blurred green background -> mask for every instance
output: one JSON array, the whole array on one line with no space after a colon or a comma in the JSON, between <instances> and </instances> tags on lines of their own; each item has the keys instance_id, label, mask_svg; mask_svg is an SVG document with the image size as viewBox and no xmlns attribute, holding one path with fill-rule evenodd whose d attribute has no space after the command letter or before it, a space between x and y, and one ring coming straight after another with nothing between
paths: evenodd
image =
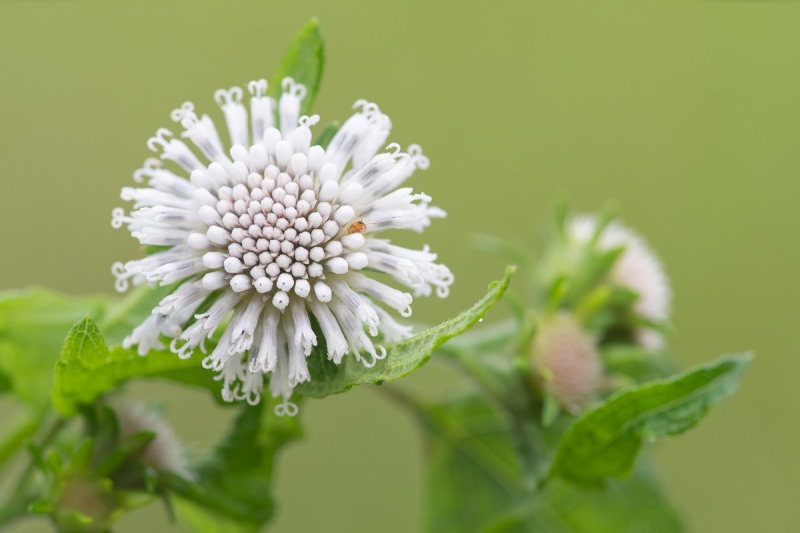
<instances>
[{"instance_id":1,"label":"blurred green background","mask_svg":"<svg viewBox=\"0 0 800 533\"><path fill-rule=\"evenodd\" d=\"M797 338L800 252L800 74L800 4L794 2L653 0L543 2L305 1L0 0L0 225L5 259L0 264L0 289L42 285L74 293L112 291L111 262L136 256L137 243L108 224L120 190L149 153L144 142L158 127L171 126L169 112L187 99L216 114L212 91L270 75L294 35L312 15L318 17L329 48L326 74L316 107L323 120L344 119L356 98L376 100L395 122L393 141L422 144L433 165L411 181L450 213L423 236L457 275L450 299L415 304L415 319L438 321L469 305L501 271L501 262L470 250L470 233L495 233L536 247L541 222L550 216L553 200L564 195L577 210L594 210L613 199L620 206L623 220L640 230L664 258L676 292L673 346L683 366L742 349L754 348L759 356L741 390L689 436L660 446L659 454L671 488L697 532L788 531L798 528L800 487L797 377L800 373ZM365 388L304 406L308 438L285 454L279 468L277 531L412 532L419 518L422 447L409 418L373 391ZM167 402L178 432L199 451L221 430L224 419L203 394L152 383L135 386L137 395ZM166 514L158 506L126 516L118 531L166 530ZM433 387L446 387L431 368L412 378ZM32 520L17 531L48 530Z\"/></svg>"}]
</instances>

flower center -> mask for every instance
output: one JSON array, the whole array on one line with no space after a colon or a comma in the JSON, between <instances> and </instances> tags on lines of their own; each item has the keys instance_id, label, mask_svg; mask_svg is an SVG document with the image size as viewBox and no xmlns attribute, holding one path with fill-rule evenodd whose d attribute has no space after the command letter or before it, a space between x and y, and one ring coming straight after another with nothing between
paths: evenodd
<instances>
[{"instance_id":1,"label":"flower center","mask_svg":"<svg viewBox=\"0 0 800 533\"><path fill-rule=\"evenodd\" d=\"M213 197L216 205L203 205L199 215L209 226L206 237L221 250L206 253L202 260L207 267L223 270L230 275L230 285L235 292L242 292L253 288L261 294L282 291L276 297L276 307L288 302L288 292L293 290L298 296L305 298L311 291L310 278L321 278L325 272L343 273L347 271L347 262L341 257L343 246L337 237L348 233L347 227L355 215L354 209L341 201L339 185L334 178L336 168L329 164L316 171L309 171L305 154L296 153L284 169L269 164L263 172L250 172L244 180L232 178L233 186L220 186ZM214 175L210 166L207 173Z\"/></svg>"}]
</instances>

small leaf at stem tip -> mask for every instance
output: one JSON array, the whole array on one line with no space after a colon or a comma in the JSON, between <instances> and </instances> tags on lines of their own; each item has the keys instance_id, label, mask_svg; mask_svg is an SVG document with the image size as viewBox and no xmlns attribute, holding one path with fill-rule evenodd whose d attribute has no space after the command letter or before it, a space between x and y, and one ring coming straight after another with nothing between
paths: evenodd
<instances>
[{"instance_id":1,"label":"small leaf at stem tip","mask_svg":"<svg viewBox=\"0 0 800 533\"><path fill-rule=\"evenodd\" d=\"M663 437L681 434L697 424L712 406L734 393L751 361L752 355L743 354L723 357L714 362L692 368L675 376L623 389L580 417L563 436L550 471L550 476L560 476L582 485L600 485L609 477L626 477L632 469L644 438L651 442Z\"/></svg>"},{"instance_id":2,"label":"small leaf at stem tip","mask_svg":"<svg viewBox=\"0 0 800 533\"><path fill-rule=\"evenodd\" d=\"M61 361L79 361L84 365L88 367L93 367L103 362L108 354L108 349L102 335L93 320L88 316L83 319L78 321L69 331L62 350L61 357Z\"/></svg>"},{"instance_id":3,"label":"small leaf at stem tip","mask_svg":"<svg viewBox=\"0 0 800 533\"><path fill-rule=\"evenodd\" d=\"M77 411L78 405L91 403L99 396L130 379L159 377L173 380L182 383L201 386L217 391L212 373L207 372L195 360L179 358L170 351L152 351L145 357L138 356L136 351L119 347L108 349L97 327L89 317L77 322L68 333L60 359L56 362L55 379L52 394L53 405L63 416L73 416Z\"/></svg>"}]
</instances>

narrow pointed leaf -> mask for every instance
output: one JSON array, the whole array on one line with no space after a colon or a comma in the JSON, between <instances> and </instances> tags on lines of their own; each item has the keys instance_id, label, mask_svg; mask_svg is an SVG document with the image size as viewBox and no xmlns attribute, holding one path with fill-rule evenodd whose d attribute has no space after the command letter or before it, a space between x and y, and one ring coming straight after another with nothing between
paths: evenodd
<instances>
[{"instance_id":1,"label":"narrow pointed leaf","mask_svg":"<svg viewBox=\"0 0 800 533\"><path fill-rule=\"evenodd\" d=\"M279 99L281 92L281 82L286 77L291 77L296 82L302 84L306 87L307 93L301 104L301 114L308 114L312 106L319 88L324 66L324 44L316 20L311 20L298 34L270 82L269 89L269 95Z\"/></svg>"},{"instance_id":2,"label":"narrow pointed leaf","mask_svg":"<svg viewBox=\"0 0 800 533\"><path fill-rule=\"evenodd\" d=\"M447 340L464 332L480 320L492 306L498 302L506 290L515 271L515 267L508 267L503 279L490 285L489 293L470 309L447 321L406 340L386 346L387 356L369 369L349 355L338 366L328 360L323 349L317 349L307 358L312 380L297 387L295 391L304 395L319 398L333 394L344 392L356 385L367 384L379 384L401 378L426 363L435 349Z\"/></svg>"},{"instance_id":3,"label":"narrow pointed leaf","mask_svg":"<svg viewBox=\"0 0 800 533\"><path fill-rule=\"evenodd\" d=\"M563 477L580 484L600 485L607 477L625 477L631 470L643 439L652 440L682 433L697 424L712 406L734 392L751 360L751 355L725 356L712 363L696 367L674 377L624 389L584 415L571 426L562 439L549 475Z\"/></svg>"}]
</instances>

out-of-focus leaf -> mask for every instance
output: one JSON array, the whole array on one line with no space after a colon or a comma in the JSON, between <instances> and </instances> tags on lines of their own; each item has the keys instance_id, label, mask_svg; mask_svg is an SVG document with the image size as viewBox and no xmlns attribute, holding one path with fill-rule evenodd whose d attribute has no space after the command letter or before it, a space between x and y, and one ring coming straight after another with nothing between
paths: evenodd
<instances>
[{"instance_id":1,"label":"out-of-focus leaf","mask_svg":"<svg viewBox=\"0 0 800 533\"><path fill-rule=\"evenodd\" d=\"M604 490L583 489L566 481L554 480L543 491L531 496L528 505L523 504L485 529L483 533L612 533L639 531L653 533L682 533L686 527L679 513L660 488L658 480L649 465L640 463L628 479L610 481Z\"/></svg>"},{"instance_id":2,"label":"out-of-focus leaf","mask_svg":"<svg viewBox=\"0 0 800 533\"><path fill-rule=\"evenodd\" d=\"M365 384L379 384L405 376L425 363L436 348L449 339L464 332L481 319L491 307L498 302L507 288L515 271L515 267L508 267L502 280L492 283L486 296L476 303L472 308L445 322L408 339L386 346L387 354L384 360L380 360L371 368L366 367L352 357L346 357L339 366L326 359L324 346L319 347L308 358L308 366L312 377L312 381L301 384L294 391L306 396L319 398L346 391L356 385Z\"/></svg>"},{"instance_id":3,"label":"out-of-focus leaf","mask_svg":"<svg viewBox=\"0 0 800 533\"><path fill-rule=\"evenodd\" d=\"M104 297L72 297L41 289L32 290L7 292L0 297L0 373L6 377L10 391L19 398L36 407L44 407L49 401L53 378L53 366L58 358L65 336L75 321L88 314L102 315L108 305Z\"/></svg>"},{"instance_id":4,"label":"out-of-focus leaf","mask_svg":"<svg viewBox=\"0 0 800 533\"><path fill-rule=\"evenodd\" d=\"M301 115L308 114L314 101L320 85L324 66L324 43L316 20L311 20L299 33L273 76L268 89L270 96L279 98L282 90L281 86L282 80L286 77L291 77L296 82L302 84L306 87L307 93L301 104Z\"/></svg>"},{"instance_id":5,"label":"out-of-focus leaf","mask_svg":"<svg viewBox=\"0 0 800 533\"><path fill-rule=\"evenodd\" d=\"M501 514L513 508L519 501L523 493L519 462L509 435L508 425L500 413L480 397L475 396L426 409L418 414L428 447L424 518L424 531L432 533L460 533L481 531Z\"/></svg>"},{"instance_id":6,"label":"out-of-focus leaf","mask_svg":"<svg viewBox=\"0 0 800 533\"><path fill-rule=\"evenodd\" d=\"M261 525L250 522L243 522L213 512L205 506L177 495L172 500L178 522L188 531L199 533L258 533L261 529Z\"/></svg>"},{"instance_id":7,"label":"out-of-focus leaf","mask_svg":"<svg viewBox=\"0 0 800 533\"><path fill-rule=\"evenodd\" d=\"M113 344L119 343L132 329L148 316L155 305L165 294L165 289L142 287L132 291L126 298L120 299L105 296L75 297L39 288L22 291L12 291L0 295L0 391L7 390L34 407L42 407L49 403L53 380L53 369L61 351L65 336L75 322L85 316L92 316L107 333L106 338Z\"/></svg>"},{"instance_id":8,"label":"out-of-focus leaf","mask_svg":"<svg viewBox=\"0 0 800 533\"><path fill-rule=\"evenodd\" d=\"M218 514L236 521L243 531L253 531L270 519L274 511L274 502L271 496L271 486L276 455L284 445L302 436L302 430L297 419L293 417L277 417L272 413L276 400L264 398L257 406L243 406L241 412L209 461L198 469L199 479L196 484L180 479L174 479L173 488L181 497ZM198 513L191 513L185 519L193 520Z\"/></svg>"},{"instance_id":9,"label":"out-of-focus leaf","mask_svg":"<svg viewBox=\"0 0 800 533\"><path fill-rule=\"evenodd\" d=\"M652 440L662 437L680 434L697 424L712 406L734 392L751 360L751 355L725 356L712 363L696 367L674 377L624 389L585 414L572 425L563 436L550 472L550 476L560 476L580 484L589 485L601 484L607 477L625 477L631 470L643 439Z\"/></svg>"},{"instance_id":10,"label":"out-of-focus leaf","mask_svg":"<svg viewBox=\"0 0 800 533\"><path fill-rule=\"evenodd\" d=\"M655 533L680 533L684 527L677 512L661 491L657 480L646 464L640 465L628 480L611 480L604 490L587 490L566 481L555 479L542 487L526 484L521 474L520 464L522 449L512 441L509 418L482 397L476 395L433 407L418 407L416 413L428 445L424 522L424 531L432 533L588 533L615 533L625 531L647 531ZM533 452L546 454L547 450L538 449Z\"/></svg>"},{"instance_id":11,"label":"out-of-focus leaf","mask_svg":"<svg viewBox=\"0 0 800 533\"><path fill-rule=\"evenodd\" d=\"M3 394L11 390L13 382L10 376L1 370L0 371L0 394Z\"/></svg>"},{"instance_id":12,"label":"out-of-focus leaf","mask_svg":"<svg viewBox=\"0 0 800 533\"><path fill-rule=\"evenodd\" d=\"M638 346L629 344L613 344L601 347L601 353L605 369L608 373L625 376L637 383L641 383L667 377L675 372L675 368L669 360L659 355L649 352Z\"/></svg>"}]
</instances>

